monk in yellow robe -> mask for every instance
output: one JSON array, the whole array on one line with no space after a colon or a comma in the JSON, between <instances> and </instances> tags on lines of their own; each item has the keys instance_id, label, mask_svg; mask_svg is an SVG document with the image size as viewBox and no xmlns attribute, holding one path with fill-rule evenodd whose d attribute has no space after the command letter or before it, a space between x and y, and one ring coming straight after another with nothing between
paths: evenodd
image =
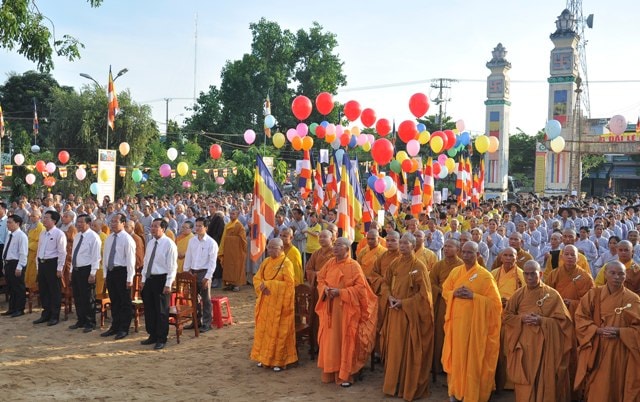
<instances>
[{"instance_id":1,"label":"monk in yellow robe","mask_svg":"<svg viewBox=\"0 0 640 402\"><path fill-rule=\"evenodd\" d=\"M334 257L328 261L318 274L317 279L320 298L315 309L319 317L319 327L318 340L319 346L318 367L322 369L322 379L324 383L335 382L344 387L352 386L354 375L360 371L369 358L375 342L377 298L370 288L358 263L350 258L351 243L348 239L341 237L333 245Z\"/></svg>"},{"instance_id":2,"label":"monk in yellow robe","mask_svg":"<svg viewBox=\"0 0 640 402\"><path fill-rule=\"evenodd\" d=\"M178 252L177 267L178 265L177 271L178 273L183 272L184 263L189 241L194 236L193 231L193 222L189 221L185 221L182 225L179 235L176 238L176 244Z\"/></svg>"},{"instance_id":3,"label":"monk in yellow robe","mask_svg":"<svg viewBox=\"0 0 640 402\"><path fill-rule=\"evenodd\" d=\"M364 236L358 243L356 250L356 257L360 254L362 250L368 247L368 245L367 236ZM372 221L369 226L369 230L373 230L374 228L379 234L379 226L377 222L378 221ZM386 239L382 237L379 236L378 239L379 244L386 248Z\"/></svg>"},{"instance_id":4,"label":"monk in yellow robe","mask_svg":"<svg viewBox=\"0 0 640 402\"><path fill-rule=\"evenodd\" d=\"M226 285L225 290L239 291L241 286L246 284L246 279L245 266L247 254L247 242L245 228L238 220L238 209L232 209L229 214L230 218L230 222L226 224L223 233L221 243L219 247L218 258L221 262L223 267L223 281Z\"/></svg>"},{"instance_id":5,"label":"monk in yellow robe","mask_svg":"<svg viewBox=\"0 0 640 402\"><path fill-rule=\"evenodd\" d=\"M289 228L283 228L279 234L279 238L283 241L284 252L287 258L292 262L294 271L295 284L296 286L300 284L304 283L304 272L302 266L302 256L300 252L296 246L292 244L293 238L293 231Z\"/></svg>"},{"instance_id":6,"label":"monk in yellow robe","mask_svg":"<svg viewBox=\"0 0 640 402\"><path fill-rule=\"evenodd\" d=\"M96 292L96 296L99 297L102 295L106 295L108 292L107 288L105 284L103 266L104 264L101 258L98 271L96 273L96 286L95 288ZM103 225L102 220L96 219L91 222L91 229L98 234L101 240L101 246L100 255L103 255L105 243L108 236L109 235L102 230Z\"/></svg>"},{"instance_id":7,"label":"monk in yellow robe","mask_svg":"<svg viewBox=\"0 0 640 402\"><path fill-rule=\"evenodd\" d=\"M640 266L632 260L633 252L633 246L631 242L627 240L623 240L616 244L618 260L625 265L626 278L625 280L624 287L640 295ZM595 279L595 286L601 286L606 284L605 270L601 269Z\"/></svg>"},{"instance_id":8,"label":"monk in yellow robe","mask_svg":"<svg viewBox=\"0 0 640 402\"><path fill-rule=\"evenodd\" d=\"M41 216L41 212L37 209L34 209L31 213L29 217L31 227L28 231L28 250L27 266L25 274L25 285L31 294L38 291L37 276L37 268L36 261L39 239L40 234L45 228L40 220Z\"/></svg>"},{"instance_id":9,"label":"monk in yellow robe","mask_svg":"<svg viewBox=\"0 0 640 402\"><path fill-rule=\"evenodd\" d=\"M431 250L425 247L424 248L425 238L425 233L420 230L416 230L412 233L416 239L415 247L413 251L417 259L423 263L427 269L428 272L430 272L438 259L436 254Z\"/></svg>"},{"instance_id":10,"label":"monk in yellow robe","mask_svg":"<svg viewBox=\"0 0 640 402\"><path fill-rule=\"evenodd\" d=\"M611 261L604 266L607 285L592 289L581 300L575 314L575 325L579 348L579 360L575 383L577 388L584 384L586 402L613 401L638 401L640 397L640 327L640 297L623 286L626 278L625 265L617 261Z\"/></svg>"},{"instance_id":11,"label":"monk in yellow robe","mask_svg":"<svg viewBox=\"0 0 640 402\"><path fill-rule=\"evenodd\" d=\"M501 307L500 295L492 275L477 263L478 244L469 240L462 248L462 258L465 264L453 269L442 288L442 294L447 306L444 329L445 335L442 357L443 370L448 373L448 393L450 397L467 402L487 402L494 387L495 370L500 347Z\"/></svg>"},{"instance_id":12,"label":"monk in yellow robe","mask_svg":"<svg viewBox=\"0 0 640 402\"><path fill-rule=\"evenodd\" d=\"M565 229L562 234L562 242L565 247L569 245L574 245L577 238L575 231L571 229ZM586 272L590 278L592 278L590 265L586 257L582 253L578 253L576 265L580 268ZM547 258L545 266L544 277L545 282L549 282L547 280L551 273L554 269L552 266L552 258ZM561 257L559 260L559 265L556 269L563 266L563 260Z\"/></svg>"},{"instance_id":13,"label":"monk in yellow robe","mask_svg":"<svg viewBox=\"0 0 640 402\"><path fill-rule=\"evenodd\" d=\"M387 303L387 311L380 336L381 350L385 368L384 374L383 392L388 395L401 397L408 402L428 395L430 376L433 354L433 309L429 273L425 266L413 253L417 239L409 232L405 232L399 243L400 257L394 260L386 273L382 290Z\"/></svg>"},{"instance_id":14,"label":"monk in yellow robe","mask_svg":"<svg viewBox=\"0 0 640 402\"><path fill-rule=\"evenodd\" d=\"M254 315L255 321L254 343L251 352L251 359L258 362L259 367L272 367L274 371L279 372L288 365L297 361L296 338L294 318L295 302L295 291L293 265L284 255L282 241L277 238L270 240L267 249L268 257L262 263L253 279L253 284L257 297Z\"/></svg>"},{"instance_id":15,"label":"monk in yellow robe","mask_svg":"<svg viewBox=\"0 0 640 402\"><path fill-rule=\"evenodd\" d=\"M379 256L381 256L387 249L379 243L380 238L377 229L371 229L367 232L366 239L367 246L360 251L357 256L357 260L363 270L365 277L370 278L373 271L374 265Z\"/></svg>"},{"instance_id":16,"label":"monk in yellow robe","mask_svg":"<svg viewBox=\"0 0 640 402\"><path fill-rule=\"evenodd\" d=\"M458 257L459 249L459 242L454 239L450 239L444 242L443 252L444 258L436 263L429 274L434 306L434 351L432 368L435 382L435 375L443 372L441 360L444 340L444 327L446 307L446 303L442 296L442 286L449 275L454 268L464 264L463 260Z\"/></svg>"},{"instance_id":17,"label":"monk in yellow robe","mask_svg":"<svg viewBox=\"0 0 640 402\"><path fill-rule=\"evenodd\" d=\"M553 402L570 400L570 382L568 368L574 333L570 315L559 292L541 282L542 272L541 267L534 259L525 263L523 270L526 286L519 288L509 299L504 310L503 323L504 340L503 345L506 356L507 373L510 380L514 382L516 402Z\"/></svg>"}]
</instances>

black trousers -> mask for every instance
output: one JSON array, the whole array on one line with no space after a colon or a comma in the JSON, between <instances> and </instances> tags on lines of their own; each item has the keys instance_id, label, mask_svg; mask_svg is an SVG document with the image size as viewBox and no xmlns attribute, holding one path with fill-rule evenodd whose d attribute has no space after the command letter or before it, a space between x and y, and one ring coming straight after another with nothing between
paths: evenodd
<instances>
[{"instance_id":1,"label":"black trousers","mask_svg":"<svg viewBox=\"0 0 640 402\"><path fill-rule=\"evenodd\" d=\"M38 268L37 280L39 288L40 296L43 309L41 316L46 320L59 319L61 303L61 280L57 276L57 258L53 258L39 263Z\"/></svg>"},{"instance_id":2,"label":"black trousers","mask_svg":"<svg viewBox=\"0 0 640 402\"><path fill-rule=\"evenodd\" d=\"M127 268L122 266L118 266L107 272L106 284L111 302L112 320L111 329L115 331L128 333L133 315L132 312L131 291L126 287L127 273Z\"/></svg>"},{"instance_id":3,"label":"black trousers","mask_svg":"<svg viewBox=\"0 0 640 402\"><path fill-rule=\"evenodd\" d=\"M169 330L169 312L170 294L163 294L167 274L162 275L153 275L146 279L144 287L142 290L142 297L144 305L145 325L146 330L150 338L158 342L166 343Z\"/></svg>"},{"instance_id":4,"label":"black trousers","mask_svg":"<svg viewBox=\"0 0 640 402\"><path fill-rule=\"evenodd\" d=\"M91 284L87 282L91 271L91 266L86 266L73 268L71 284L72 288L77 317L77 324L84 327L95 327L96 323L95 298L95 283Z\"/></svg>"},{"instance_id":5,"label":"black trousers","mask_svg":"<svg viewBox=\"0 0 640 402\"><path fill-rule=\"evenodd\" d=\"M8 312L21 312L24 310L26 302L26 291L24 279L25 270L23 270L21 276L17 277L15 273L19 260L8 260L4 262L4 270L8 288L9 300L9 305Z\"/></svg>"}]
</instances>

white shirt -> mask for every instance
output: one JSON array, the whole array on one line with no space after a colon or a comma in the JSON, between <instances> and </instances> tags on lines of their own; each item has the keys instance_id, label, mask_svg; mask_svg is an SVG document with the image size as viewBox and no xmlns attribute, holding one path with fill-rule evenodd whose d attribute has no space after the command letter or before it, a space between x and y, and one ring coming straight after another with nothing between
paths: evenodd
<instances>
[{"instance_id":1,"label":"white shirt","mask_svg":"<svg viewBox=\"0 0 640 402\"><path fill-rule=\"evenodd\" d=\"M6 260L18 260L18 264L16 270L21 272L27 264L28 246L28 238L26 234L19 229L18 229L13 232L9 232L9 233L5 242L6 251ZM10 235L12 235L11 243L8 244Z\"/></svg>"},{"instance_id":2,"label":"white shirt","mask_svg":"<svg viewBox=\"0 0 640 402\"><path fill-rule=\"evenodd\" d=\"M82 238L82 245L81 243L76 258L76 263L78 267L91 266L91 275L95 275L98 269L101 258L100 252L101 246L101 240L98 234L89 228L84 232L77 233L73 240L72 257L71 263L73 264L73 256L75 253L81 238Z\"/></svg>"},{"instance_id":3,"label":"white shirt","mask_svg":"<svg viewBox=\"0 0 640 402\"><path fill-rule=\"evenodd\" d=\"M135 272L135 264L136 248L134 239L127 233L123 229L118 233L112 232L106 239L102 258L103 264L104 278L106 278L108 273L107 265L110 252L115 236L117 235L116 248L114 259L114 266L125 266L127 269L127 283L132 283Z\"/></svg>"},{"instance_id":4,"label":"white shirt","mask_svg":"<svg viewBox=\"0 0 640 402\"><path fill-rule=\"evenodd\" d=\"M216 263L218 252L218 245L213 238L206 234L205 233L202 240L196 235L189 240L183 268L185 272L187 272L193 269L195 270L206 269L205 279L211 279L216 267Z\"/></svg>"},{"instance_id":5,"label":"white shirt","mask_svg":"<svg viewBox=\"0 0 640 402\"><path fill-rule=\"evenodd\" d=\"M47 231L46 228L41 232L38 245L37 258L42 259L48 259L57 258L57 271L62 273L65 262L67 253L66 250L67 242L66 235L61 230L54 226L51 230ZM39 261L38 266L39 268Z\"/></svg>"},{"instance_id":6,"label":"white shirt","mask_svg":"<svg viewBox=\"0 0 640 402\"><path fill-rule=\"evenodd\" d=\"M151 269L151 275L158 275L167 274L165 285L165 287L171 287L177 272L177 258L178 254L176 244L170 239L164 235L158 239L153 238L147 243L144 261L144 266L142 272L142 283L145 283L148 269ZM156 243L157 241L157 246L152 266L149 268L149 261Z\"/></svg>"}]
</instances>

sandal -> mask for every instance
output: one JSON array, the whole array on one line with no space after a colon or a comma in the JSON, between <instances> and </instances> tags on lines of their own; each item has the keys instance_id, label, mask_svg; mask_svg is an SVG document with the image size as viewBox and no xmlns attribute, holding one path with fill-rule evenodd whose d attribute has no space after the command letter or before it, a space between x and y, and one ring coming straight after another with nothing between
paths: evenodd
<instances>
[{"instance_id":1,"label":"sandal","mask_svg":"<svg viewBox=\"0 0 640 402\"><path fill-rule=\"evenodd\" d=\"M350 387L353 384L350 382L343 382L342 384L341 382L341 387L346 388Z\"/></svg>"},{"instance_id":2,"label":"sandal","mask_svg":"<svg viewBox=\"0 0 640 402\"><path fill-rule=\"evenodd\" d=\"M273 367L273 371L275 372L279 372L283 370L281 369L283 368L277 366Z\"/></svg>"},{"instance_id":3,"label":"sandal","mask_svg":"<svg viewBox=\"0 0 640 402\"><path fill-rule=\"evenodd\" d=\"M256 366L260 368L264 366L263 365L261 362L258 362Z\"/></svg>"}]
</instances>

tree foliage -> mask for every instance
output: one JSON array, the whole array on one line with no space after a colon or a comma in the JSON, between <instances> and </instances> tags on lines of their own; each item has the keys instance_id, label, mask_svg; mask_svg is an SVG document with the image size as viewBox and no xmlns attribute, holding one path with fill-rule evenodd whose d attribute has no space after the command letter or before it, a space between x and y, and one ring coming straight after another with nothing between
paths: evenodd
<instances>
[{"instance_id":1,"label":"tree foliage","mask_svg":"<svg viewBox=\"0 0 640 402\"><path fill-rule=\"evenodd\" d=\"M47 72L53 68L53 55L64 57L70 61L80 58L80 49L85 47L77 38L67 34L56 37L54 22L40 12L36 0L5 0L0 5L0 47L10 50L15 50L29 60L37 63L38 71ZM87 0L91 7L98 7L104 0Z\"/></svg>"}]
</instances>

